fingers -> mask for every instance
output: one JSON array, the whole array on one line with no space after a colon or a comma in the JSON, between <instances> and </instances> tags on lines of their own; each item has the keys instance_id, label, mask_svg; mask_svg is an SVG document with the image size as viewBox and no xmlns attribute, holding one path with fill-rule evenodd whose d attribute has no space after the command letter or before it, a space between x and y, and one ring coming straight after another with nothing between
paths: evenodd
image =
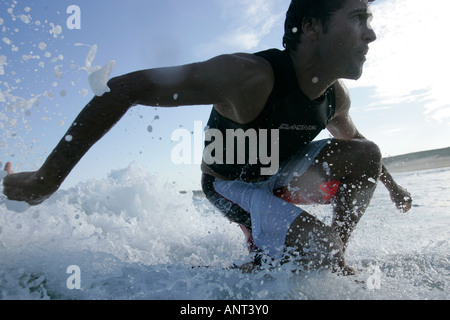
<instances>
[{"instance_id":1,"label":"fingers","mask_svg":"<svg viewBox=\"0 0 450 320\"><path fill-rule=\"evenodd\" d=\"M409 211L411 209L412 205L412 201L413 201L412 197L410 193L408 193L408 195L404 197L405 202L404 203L404 211L405 213Z\"/></svg>"},{"instance_id":2,"label":"fingers","mask_svg":"<svg viewBox=\"0 0 450 320\"><path fill-rule=\"evenodd\" d=\"M412 205L412 199L410 198L405 204L403 210L404 213L408 212L411 209Z\"/></svg>"},{"instance_id":3,"label":"fingers","mask_svg":"<svg viewBox=\"0 0 450 320\"><path fill-rule=\"evenodd\" d=\"M13 173L12 168L12 164L11 162L7 162L5 166L4 170L7 171L8 174L12 174Z\"/></svg>"},{"instance_id":4,"label":"fingers","mask_svg":"<svg viewBox=\"0 0 450 320\"><path fill-rule=\"evenodd\" d=\"M404 196L404 201L401 202L398 208L404 213L408 212L411 209L412 205L412 198L409 196L405 197Z\"/></svg>"},{"instance_id":5,"label":"fingers","mask_svg":"<svg viewBox=\"0 0 450 320\"><path fill-rule=\"evenodd\" d=\"M394 190L391 191L391 198L395 205L396 205L397 209L404 213L408 212L411 209L413 200L411 194L404 188L398 185L398 189Z\"/></svg>"}]
</instances>

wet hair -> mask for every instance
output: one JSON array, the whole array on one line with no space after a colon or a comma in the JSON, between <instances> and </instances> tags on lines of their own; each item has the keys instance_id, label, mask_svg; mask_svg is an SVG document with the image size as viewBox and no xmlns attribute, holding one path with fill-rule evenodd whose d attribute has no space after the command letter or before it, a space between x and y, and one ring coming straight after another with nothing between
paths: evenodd
<instances>
[{"instance_id":1,"label":"wet hair","mask_svg":"<svg viewBox=\"0 0 450 320\"><path fill-rule=\"evenodd\" d=\"M343 7L346 0L292 0L286 15L285 26L285 33L283 39L283 46L287 49L296 49L298 43L300 43L300 37L303 33L302 28L302 22L313 18L318 20L321 22L325 32L327 32L328 24L330 18L335 12ZM369 0L370 3L376 0Z\"/></svg>"}]
</instances>

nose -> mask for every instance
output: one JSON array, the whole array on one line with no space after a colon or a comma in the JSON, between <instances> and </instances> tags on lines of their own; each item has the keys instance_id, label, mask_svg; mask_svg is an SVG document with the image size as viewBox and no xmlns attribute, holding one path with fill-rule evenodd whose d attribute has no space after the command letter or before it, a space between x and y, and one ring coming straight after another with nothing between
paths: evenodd
<instances>
[{"instance_id":1,"label":"nose","mask_svg":"<svg viewBox=\"0 0 450 320\"><path fill-rule=\"evenodd\" d=\"M377 36L375 32L369 23L367 25L366 31L364 35L364 40L368 43L374 42L377 38Z\"/></svg>"}]
</instances>

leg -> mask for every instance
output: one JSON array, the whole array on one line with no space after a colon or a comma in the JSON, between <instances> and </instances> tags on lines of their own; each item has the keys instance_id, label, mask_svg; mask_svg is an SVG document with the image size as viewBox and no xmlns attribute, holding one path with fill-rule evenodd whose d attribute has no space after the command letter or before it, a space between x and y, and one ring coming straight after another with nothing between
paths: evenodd
<instances>
[{"instance_id":1,"label":"leg","mask_svg":"<svg viewBox=\"0 0 450 320\"><path fill-rule=\"evenodd\" d=\"M316 158L316 163L309 168L301 177L296 177L291 181L289 186L290 198L295 198L295 194L301 194L308 195L310 199L320 198L320 191L318 186L325 181L336 180L340 182L340 186L337 193L332 202L334 214L332 227L338 234L343 243L343 249L345 250L351 233L361 218L368 206L371 199L381 172L381 155L377 146L372 142L365 140L333 140L330 144L323 149Z\"/></svg>"},{"instance_id":2,"label":"leg","mask_svg":"<svg viewBox=\"0 0 450 320\"><path fill-rule=\"evenodd\" d=\"M252 236L251 229L251 222L250 213L245 210L237 204L228 199L224 197L215 190L214 184L215 178L209 175L203 174L202 177L202 188L208 200L218 209L222 212L224 216L230 220L230 221L238 224L243 232L249 253L254 253L257 249Z\"/></svg>"},{"instance_id":3,"label":"leg","mask_svg":"<svg viewBox=\"0 0 450 320\"><path fill-rule=\"evenodd\" d=\"M286 247L288 250L288 259L293 259L302 266L315 269L322 266L330 267L334 271L338 271L344 275L354 274L354 270L345 264L344 253L344 244L335 231L331 228L307 213L303 211L294 221L286 236Z\"/></svg>"},{"instance_id":4,"label":"leg","mask_svg":"<svg viewBox=\"0 0 450 320\"><path fill-rule=\"evenodd\" d=\"M248 246L254 253L259 252L264 256L272 258L281 263L296 260L302 265L306 265L313 268L326 265L331 266L335 269L344 269L345 265L343 257L343 244L332 228L324 224L298 207L281 199L273 194L272 183L256 185L235 181L223 181L213 184L214 178L205 176L203 180L203 186L209 200L231 220L242 220L237 216L238 210L233 210L234 206L238 207L242 216L248 216L251 211L251 221L252 235L247 228L240 225L246 235ZM253 261L241 267L245 271L250 271L259 265Z\"/></svg>"}]
</instances>

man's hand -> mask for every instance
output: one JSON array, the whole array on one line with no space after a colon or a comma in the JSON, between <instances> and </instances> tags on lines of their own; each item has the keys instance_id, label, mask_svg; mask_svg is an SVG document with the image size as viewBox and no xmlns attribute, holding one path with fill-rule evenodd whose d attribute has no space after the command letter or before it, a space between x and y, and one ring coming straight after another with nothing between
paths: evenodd
<instances>
[{"instance_id":1,"label":"man's hand","mask_svg":"<svg viewBox=\"0 0 450 320\"><path fill-rule=\"evenodd\" d=\"M24 201L31 205L38 205L47 199L57 190L59 186L51 183L50 181L46 181L44 177L37 172L39 171L31 172L26 172L14 174L12 171L12 166L10 162L8 162L5 167L5 171L9 174L3 179L3 184L4 188L3 192L9 200L20 201Z\"/></svg>"},{"instance_id":2,"label":"man's hand","mask_svg":"<svg viewBox=\"0 0 450 320\"><path fill-rule=\"evenodd\" d=\"M395 185L395 188L391 188L393 189L388 191L390 191L390 196L396 207L404 213L408 212L411 209L412 205L412 198L410 193L404 188L398 185Z\"/></svg>"},{"instance_id":3,"label":"man's hand","mask_svg":"<svg viewBox=\"0 0 450 320\"><path fill-rule=\"evenodd\" d=\"M383 183L389 192L391 199L399 210L400 210L404 213L408 212L412 206L412 199L411 195L407 190L396 183L393 178L384 165L382 165L382 173L379 180Z\"/></svg>"}]
</instances>

